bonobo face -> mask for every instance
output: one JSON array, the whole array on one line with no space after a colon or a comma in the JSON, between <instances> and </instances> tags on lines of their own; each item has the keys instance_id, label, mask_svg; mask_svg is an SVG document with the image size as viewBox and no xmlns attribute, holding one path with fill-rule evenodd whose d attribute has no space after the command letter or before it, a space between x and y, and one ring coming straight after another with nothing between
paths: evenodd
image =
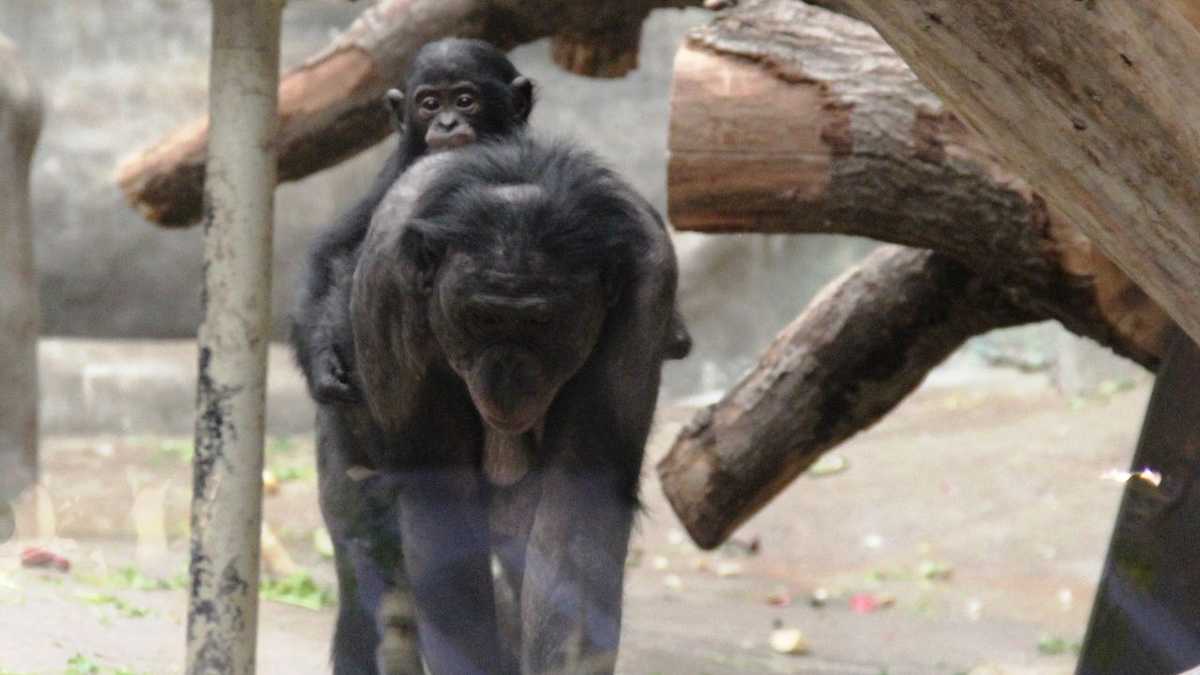
<instances>
[{"instance_id":1,"label":"bonobo face","mask_svg":"<svg viewBox=\"0 0 1200 675\"><path fill-rule=\"evenodd\" d=\"M437 82L419 85L412 93L412 105L409 118L415 121L418 127L425 130L425 142L430 152L436 152L469 144L477 140L480 116L483 111L481 91L477 85L470 81L463 80L454 82Z\"/></svg>"},{"instance_id":2,"label":"bonobo face","mask_svg":"<svg viewBox=\"0 0 1200 675\"><path fill-rule=\"evenodd\" d=\"M523 433L544 418L559 389L582 367L596 344L605 317L606 295L598 269L567 269L544 252L524 250L501 242L484 252L447 251L433 288L434 298L430 308L430 323L453 369L468 386L471 398L486 424L505 433Z\"/></svg>"},{"instance_id":3,"label":"bonobo face","mask_svg":"<svg viewBox=\"0 0 1200 675\"><path fill-rule=\"evenodd\" d=\"M533 102L533 87L531 82L520 74L502 52L490 45L476 40L445 39L428 44L418 51L406 80L407 92L390 90L386 98L395 116L402 118L409 151L415 155L455 148L489 137L503 137L526 124Z\"/></svg>"}]
</instances>

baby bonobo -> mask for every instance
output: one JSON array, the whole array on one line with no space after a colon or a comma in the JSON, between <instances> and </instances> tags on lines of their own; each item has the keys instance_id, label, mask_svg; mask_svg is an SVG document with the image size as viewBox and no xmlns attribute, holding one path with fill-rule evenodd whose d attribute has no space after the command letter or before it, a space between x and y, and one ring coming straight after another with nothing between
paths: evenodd
<instances>
[{"instance_id":1,"label":"baby bonobo","mask_svg":"<svg viewBox=\"0 0 1200 675\"><path fill-rule=\"evenodd\" d=\"M480 140L507 136L525 127L533 104L533 87L501 51L479 40L445 39L425 45L415 56L405 82L405 91L391 89L385 98L399 132L399 143L364 198L316 238L310 249L306 273L300 290L291 335L296 357L315 400L321 403L355 402L361 399L353 372L352 339L346 313L349 289L348 276L353 269L373 213L394 181L421 156L462 146Z\"/></svg>"}]
</instances>

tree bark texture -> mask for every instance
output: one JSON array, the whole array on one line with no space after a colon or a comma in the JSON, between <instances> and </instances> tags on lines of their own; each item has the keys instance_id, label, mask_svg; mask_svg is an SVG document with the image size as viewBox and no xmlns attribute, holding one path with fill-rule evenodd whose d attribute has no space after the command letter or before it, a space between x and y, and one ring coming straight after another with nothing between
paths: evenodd
<instances>
[{"instance_id":1,"label":"tree bark texture","mask_svg":"<svg viewBox=\"0 0 1200 675\"><path fill-rule=\"evenodd\" d=\"M1200 105L1200 36L1189 17L1196 17L1197 0L1128 0L1124 2L1041 2L1037 0L841 0L849 10L871 23L913 68L917 75L972 127L987 137L999 153L1107 254L1194 338L1200 337L1200 230L1195 219L1200 210L1200 135L1195 131L1194 114Z\"/></svg>"},{"instance_id":2,"label":"tree bark texture","mask_svg":"<svg viewBox=\"0 0 1200 675\"><path fill-rule=\"evenodd\" d=\"M959 348L967 338L988 330L1025 323L1031 318L964 265L942 254L893 245L882 247L830 285L774 341L751 374L729 392L720 403L702 412L686 427L657 469L667 498L696 543L705 548L715 547L815 461L820 455L883 417L921 383L927 372Z\"/></svg>"},{"instance_id":3,"label":"tree bark texture","mask_svg":"<svg viewBox=\"0 0 1200 675\"><path fill-rule=\"evenodd\" d=\"M1165 312L1024 182L1006 170L985 142L943 107L869 25L791 0L747 0L690 36L677 57L672 99L669 212L676 227L701 231L812 232L852 234L937 252L890 250L829 287L775 342L754 370L721 401L701 413L658 467L663 487L682 522L702 546L716 546L825 451L878 421L918 385L925 375L970 336L1003 326L1052 319L1154 369L1175 326ZM950 285L939 289L920 285L928 278Z\"/></svg>"},{"instance_id":4,"label":"tree bark texture","mask_svg":"<svg viewBox=\"0 0 1200 675\"><path fill-rule=\"evenodd\" d=\"M987 143L970 130L918 81L895 52L866 24L791 0L743 0L739 7L692 34L677 56L672 96L668 210L678 229L714 232L739 231L849 234L940 251L971 267L1040 319L1057 319L1074 332L1090 337L1153 369L1173 321L1075 227L1051 208L1022 180L1006 170Z\"/></svg>"},{"instance_id":5,"label":"tree bark texture","mask_svg":"<svg viewBox=\"0 0 1200 675\"><path fill-rule=\"evenodd\" d=\"M276 161L274 153L281 14L284 0L214 0L210 100L212 124L206 186L204 322L199 333L199 367L191 528L190 601L187 631L187 674L192 675L249 675L255 672L267 349L269 336L272 227Z\"/></svg>"},{"instance_id":6,"label":"tree bark texture","mask_svg":"<svg viewBox=\"0 0 1200 675\"><path fill-rule=\"evenodd\" d=\"M30 162L41 129L42 112L40 91L13 44L0 35L0 512L0 521L5 519L3 503L34 482L37 474L38 420L37 342L39 309L33 259L33 245L29 185ZM1 521L0 531L8 529Z\"/></svg>"},{"instance_id":7,"label":"tree bark texture","mask_svg":"<svg viewBox=\"0 0 1200 675\"><path fill-rule=\"evenodd\" d=\"M385 138L393 130L381 97L388 88L402 85L410 59L423 44L445 36L482 38L504 49L554 34L553 53L555 60L574 72L587 75L619 76L636 66L641 23L652 8L698 4L689 0L606 0L592 3L550 2L527 3L514 0L384 0L371 7L328 47L285 75L279 87L279 137L275 139L279 181L297 180L344 161ZM189 226L200 219L208 123L203 118L181 127L156 145L123 162L117 171L117 182L131 204L148 220L167 227Z\"/></svg>"}]
</instances>

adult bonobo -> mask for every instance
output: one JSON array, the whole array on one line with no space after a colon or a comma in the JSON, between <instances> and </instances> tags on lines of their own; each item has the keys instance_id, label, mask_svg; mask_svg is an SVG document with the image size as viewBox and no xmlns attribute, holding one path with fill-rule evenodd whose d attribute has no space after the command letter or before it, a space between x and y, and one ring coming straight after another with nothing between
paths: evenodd
<instances>
[{"instance_id":1,"label":"adult bonobo","mask_svg":"<svg viewBox=\"0 0 1200 675\"><path fill-rule=\"evenodd\" d=\"M372 214L396 179L419 157L479 140L504 136L524 128L533 103L532 86L500 51L481 41L450 39L427 44L415 56L406 81L406 94L393 89L387 97L400 133L400 142L365 197L318 237L311 249L291 335L297 357L318 406L318 459L321 509L334 545L339 591L339 612L333 640L332 655L335 675L369 675L376 672L419 672L419 662L405 645L403 625L378 625L380 603L404 606L403 577L394 574L402 565L393 481L371 473L375 467L367 451L378 434L361 399L353 362L354 353L349 314L351 279Z\"/></svg>"},{"instance_id":2,"label":"adult bonobo","mask_svg":"<svg viewBox=\"0 0 1200 675\"><path fill-rule=\"evenodd\" d=\"M525 127L534 102L532 82L521 75L505 55L488 43L476 40L446 39L424 45L415 56L405 82L405 93L393 88L386 97L399 132L399 143L368 192L355 206L319 235L311 247L292 330L292 339L297 359L316 401L324 403L358 401L359 394L353 373L353 352L345 308L349 285L337 283L354 264L373 212L396 179L419 157L481 140L505 136Z\"/></svg>"},{"instance_id":3,"label":"adult bonobo","mask_svg":"<svg viewBox=\"0 0 1200 675\"><path fill-rule=\"evenodd\" d=\"M667 231L654 210L626 184L579 148L515 138L423 159L400 180L378 208L355 273L351 310L356 350L366 401L381 434L370 459L400 482L397 500L407 574L414 590L422 653L433 673L612 673L619 639L624 562L635 508L641 463L675 319L676 261ZM516 600L499 608L504 638L487 639L481 631L497 631L489 555L499 557Z\"/></svg>"}]
</instances>

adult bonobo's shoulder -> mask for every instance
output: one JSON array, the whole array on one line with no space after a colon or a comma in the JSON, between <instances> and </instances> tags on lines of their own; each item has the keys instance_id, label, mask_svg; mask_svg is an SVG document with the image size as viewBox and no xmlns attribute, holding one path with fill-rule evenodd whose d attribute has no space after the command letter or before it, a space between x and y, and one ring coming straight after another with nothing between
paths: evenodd
<instances>
[{"instance_id":1,"label":"adult bonobo's shoulder","mask_svg":"<svg viewBox=\"0 0 1200 675\"><path fill-rule=\"evenodd\" d=\"M407 417L402 411L381 409L411 398L402 389L415 380L395 375L398 365L415 375L444 362L453 369L455 351L481 320L461 320L456 306L478 306L485 297L524 295L520 306L555 306L547 297L562 291L599 289L606 327L650 306L654 315L639 323L636 349L646 351L656 362L668 357L677 270L669 235L649 205L635 190L588 151L572 143L544 141L520 134L455 152L434 155L417 162L390 190L377 209L355 278L351 313L367 399L385 426ZM581 338L577 350L591 350L597 337Z\"/></svg>"}]
</instances>

